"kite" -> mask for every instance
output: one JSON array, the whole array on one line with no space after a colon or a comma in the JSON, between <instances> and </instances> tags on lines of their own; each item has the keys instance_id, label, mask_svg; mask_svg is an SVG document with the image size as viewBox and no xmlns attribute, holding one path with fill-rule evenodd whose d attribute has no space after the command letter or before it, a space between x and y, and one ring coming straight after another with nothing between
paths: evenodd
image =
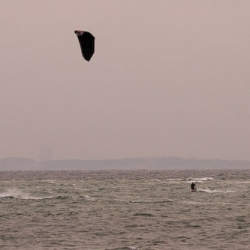
<instances>
[{"instance_id":1,"label":"kite","mask_svg":"<svg viewBox=\"0 0 250 250\"><path fill-rule=\"evenodd\" d=\"M90 60L94 53L95 41L95 37L90 33L86 31L76 30L75 33L77 36L80 44L82 55L83 56L85 60L90 61Z\"/></svg>"}]
</instances>

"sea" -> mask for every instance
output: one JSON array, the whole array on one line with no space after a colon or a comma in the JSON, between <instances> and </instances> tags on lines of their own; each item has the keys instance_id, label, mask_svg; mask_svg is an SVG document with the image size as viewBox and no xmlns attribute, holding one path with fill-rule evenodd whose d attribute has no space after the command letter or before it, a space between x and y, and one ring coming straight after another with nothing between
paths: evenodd
<instances>
[{"instance_id":1,"label":"sea","mask_svg":"<svg viewBox=\"0 0 250 250\"><path fill-rule=\"evenodd\" d=\"M250 249L250 170L164 170L156 171L144 170L68 171L0 171L0 250L18 249L33 250L45 249L124 250L162 250L169 249L173 250L240 249ZM191 182L196 182L197 191L192 193L190 187Z\"/></svg>"}]
</instances>

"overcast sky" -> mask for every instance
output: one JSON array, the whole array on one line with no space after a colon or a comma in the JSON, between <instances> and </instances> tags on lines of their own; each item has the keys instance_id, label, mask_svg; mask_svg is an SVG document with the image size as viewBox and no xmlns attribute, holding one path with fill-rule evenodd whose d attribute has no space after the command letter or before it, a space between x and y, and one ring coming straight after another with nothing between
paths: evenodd
<instances>
[{"instance_id":1,"label":"overcast sky","mask_svg":"<svg viewBox=\"0 0 250 250\"><path fill-rule=\"evenodd\" d=\"M55 159L66 159L71 158L88 159L173 156L207 158L241 159L250 160L250 0L67 0L0 0L0 158L13 156L39 159L39 149L45 145L51 147ZM89 63L82 58L77 37L73 32L77 29L89 31L96 37L96 52Z\"/></svg>"}]
</instances>

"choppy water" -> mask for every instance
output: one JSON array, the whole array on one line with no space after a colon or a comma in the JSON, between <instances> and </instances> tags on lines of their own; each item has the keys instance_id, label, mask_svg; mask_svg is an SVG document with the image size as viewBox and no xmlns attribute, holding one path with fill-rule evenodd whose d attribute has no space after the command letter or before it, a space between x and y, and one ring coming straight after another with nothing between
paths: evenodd
<instances>
[{"instance_id":1,"label":"choppy water","mask_svg":"<svg viewBox=\"0 0 250 250\"><path fill-rule=\"evenodd\" d=\"M0 172L0 249L84 249L88 250L139 249L147 250L154 249L162 250L167 249L250 249L250 170L174 171L62 171L22 172ZM197 192L190 192L190 185L191 181L197 181Z\"/></svg>"}]
</instances>

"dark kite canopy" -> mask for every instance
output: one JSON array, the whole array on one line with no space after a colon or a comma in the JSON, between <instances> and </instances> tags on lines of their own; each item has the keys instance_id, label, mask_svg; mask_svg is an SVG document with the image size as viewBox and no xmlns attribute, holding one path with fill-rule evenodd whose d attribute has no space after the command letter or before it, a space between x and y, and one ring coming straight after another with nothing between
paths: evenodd
<instances>
[{"instance_id":1,"label":"dark kite canopy","mask_svg":"<svg viewBox=\"0 0 250 250\"><path fill-rule=\"evenodd\" d=\"M84 31L76 30L75 33L77 36L80 44L82 55L83 56L85 60L90 61L90 60L94 53L95 38L91 33Z\"/></svg>"}]
</instances>

